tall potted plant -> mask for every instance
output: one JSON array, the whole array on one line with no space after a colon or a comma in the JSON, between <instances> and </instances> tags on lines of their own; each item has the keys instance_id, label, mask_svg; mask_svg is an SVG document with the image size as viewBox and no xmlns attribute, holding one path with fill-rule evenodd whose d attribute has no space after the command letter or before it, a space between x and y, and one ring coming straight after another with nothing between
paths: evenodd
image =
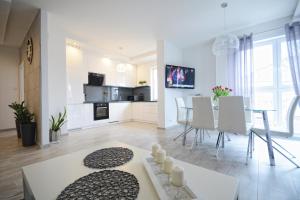
<instances>
[{"instance_id":1,"label":"tall potted plant","mask_svg":"<svg viewBox=\"0 0 300 200\"><path fill-rule=\"evenodd\" d=\"M29 111L28 108L25 107L23 111L21 112L20 117L20 129L22 140L22 145L25 146L30 146L35 144L36 140L36 122L34 122L34 114Z\"/></svg>"},{"instance_id":2,"label":"tall potted plant","mask_svg":"<svg viewBox=\"0 0 300 200\"><path fill-rule=\"evenodd\" d=\"M51 125L50 130L50 142L58 142L59 138L61 134L61 127L65 124L66 120L66 109L64 109L64 113L59 112L58 118L55 118L52 114L50 121Z\"/></svg>"},{"instance_id":3,"label":"tall potted plant","mask_svg":"<svg viewBox=\"0 0 300 200\"><path fill-rule=\"evenodd\" d=\"M15 122L17 133L18 138L21 138L20 123L21 116L24 111L25 107L24 105L24 101L23 101L20 103L14 102L9 105L8 106L14 110L15 120Z\"/></svg>"}]
</instances>

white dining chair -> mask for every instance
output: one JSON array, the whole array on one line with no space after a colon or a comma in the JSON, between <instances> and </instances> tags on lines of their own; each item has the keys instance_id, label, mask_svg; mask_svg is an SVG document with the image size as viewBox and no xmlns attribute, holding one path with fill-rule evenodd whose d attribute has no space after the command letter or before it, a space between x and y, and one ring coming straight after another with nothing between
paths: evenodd
<instances>
[{"instance_id":1,"label":"white dining chair","mask_svg":"<svg viewBox=\"0 0 300 200\"><path fill-rule=\"evenodd\" d=\"M197 145L198 135L198 131L200 131L199 133L200 143L202 143L204 139L204 134L205 130L214 130L216 129L215 125L215 121L212 103L211 97L205 97L200 96L198 97L194 97L192 98L193 112L193 118L191 123L191 127L195 129L195 137L193 145Z\"/></svg>"},{"instance_id":2,"label":"white dining chair","mask_svg":"<svg viewBox=\"0 0 300 200\"><path fill-rule=\"evenodd\" d=\"M253 144L253 140L254 134L252 134L251 125L247 124L246 121L244 104L244 100L242 96L228 96L226 97L220 97L219 102L219 114L218 127L219 135L218 137L216 147L217 145L217 151L216 155L218 158L218 154L221 146L220 144L222 141L222 146L224 149L224 136L225 132L228 133L232 133L245 135L249 135L248 144L247 154L247 158L246 162L248 161L249 153L251 158L252 156Z\"/></svg>"},{"instance_id":3,"label":"white dining chair","mask_svg":"<svg viewBox=\"0 0 300 200\"><path fill-rule=\"evenodd\" d=\"M178 139L178 138L182 136L189 130L188 127L191 123L191 113L187 113L191 111L187 110L184 100L182 97L178 97L176 98L175 98L177 113L177 123L181 125L184 125L184 131L180 134L174 138L174 141Z\"/></svg>"}]
</instances>

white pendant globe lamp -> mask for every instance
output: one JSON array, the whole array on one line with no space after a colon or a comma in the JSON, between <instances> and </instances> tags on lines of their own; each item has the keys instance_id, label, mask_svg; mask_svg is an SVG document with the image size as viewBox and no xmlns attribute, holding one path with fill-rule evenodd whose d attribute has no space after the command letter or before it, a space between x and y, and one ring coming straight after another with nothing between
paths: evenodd
<instances>
[{"instance_id":1,"label":"white pendant globe lamp","mask_svg":"<svg viewBox=\"0 0 300 200\"><path fill-rule=\"evenodd\" d=\"M228 7L228 3L224 2L221 4L221 8L224 10L224 33L216 38L213 44L213 46L212 50L215 56L216 55L224 55L228 53L236 50L239 48L239 39L234 34L226 33L226 8Z\"/></svg>"}]
</instances>

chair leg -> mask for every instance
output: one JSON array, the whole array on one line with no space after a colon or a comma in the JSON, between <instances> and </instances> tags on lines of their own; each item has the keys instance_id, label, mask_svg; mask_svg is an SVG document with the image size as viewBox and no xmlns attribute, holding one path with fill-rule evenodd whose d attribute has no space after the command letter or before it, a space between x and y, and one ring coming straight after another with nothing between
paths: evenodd
<instances>
[{"instance_id":1,"label":"chair leg","mask_svg":"<svg viewBox=\"0 0 300 200\"><path fill-rule=\"evenodd\" d=\"M202 130L204 129L200 129L199 136L199 143L201 144L203 142L202 139Z\"/></svg>"},{"instance_id":2,"label":"chair leg","mask_svg":"<svg viewBox=\"0 0 300 200\"><path fill-rule=\"evenodd\" d=\"M219 157L218 156L221 145L220 144L220 140L224 141L223 140L222 136L223 138L223 132L221 132L220 131L218 140L217 145L217 149L216 154L217 160Z\"/></svg>"},{"instance_id":3,"label":"chair leg","mask_svg":"<svg viewBox=\"0 0 300 200\"><path fill-rule=\"evenodd\" d=\"M274 140L272 138L273 143L275 143L277 145L291 156L293 157L291 158L296 158L296 156L295 156L282 146Z\"/></svg>"},{"instance_id":4,"label":"chair leg","mask_svg":"<svg viewBox=\"0 0 300 200\"><path fill-rule=\"evenodd\" d=\"M219 132L216 145L216 147L217 149L219 145L221 132Z\"/></svg>"},{"instance_id":5,"label":"chair leg","mask_svg":"<svg viewBox=\"0 0 300 200\"><path fill-rule=\"evenodd\" d=\"M226 147L225 146L225 140L224 142L225 136L225 134L226 133L222 132L222 148Z\"/></svg>"},{"instance_id":6,"label":"chair leg","mask_svg":"<svg viewBox=\"0 0 300 200\"><path fill-rule=\"evenodd\" d=\"M248 164L248 160L251 146L250 147L251 143L250 145L252 138L252 131L250 131L248 141L247 155L246 158L246 166Z\"/></svg>"},{"instance_id":7,"label":"chair leg","mask_svg":"<svg viewBox=\"0 0 300 200\"><path fill-rule=\"evenodd\" d=\"M255 135L252 133L252 151L254 151L255 150ZM251 131L252 132L252 131Z\"/></svg>"},{"instance_id":8,"label":"chair leg","mask_svg":"<svg viewBox=\"0 0 300 200\"><path fill-rule=\"evenodd\" d=\"M253 134L250 130L250 140L251 138L250 143L250 157L252 160L253 148Z\"/></svg>"},{"instance_id":9,"label":"chair leg","mask_svg":"<svg viewBox=\"0 0 300 200\"><path fill-rule=\"evenodd\" d=\"M192 149L196 146L197 146L198 132L199 129L196 129L195 131L195 135L194 140L192 145Z\"/></svg>"}]
</instances>

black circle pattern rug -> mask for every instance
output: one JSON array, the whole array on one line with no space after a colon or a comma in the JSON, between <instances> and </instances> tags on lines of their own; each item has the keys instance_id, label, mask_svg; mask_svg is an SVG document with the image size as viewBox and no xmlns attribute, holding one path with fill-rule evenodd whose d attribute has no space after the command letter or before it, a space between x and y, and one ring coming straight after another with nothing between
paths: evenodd
<instances>
[{"instance_id":1,"label":"black circle pattern rug","mask_svg":"<svg viewBox=\"0 0 300 200\"><path fill-rule=\"evenodd\" d=\"M95 151L84 158L84 165L90 168L95 168L100 169L111 168L119 166L124 164L130 161L133 157L133 153L131 149L120 147L114 147L110 148L106 148Z\"/></svg>"},{"instance_id":2,"label":"black circle pattern rug","mask_svg":"<svg viewBox=\"0 0 300 200\"><path fill-rule=\"evenodd\" d=\"M65 188L57 198L57 200L86 199L97 200L95 199L102 200L133 200L137 198L139 191L139 185L138 181L134 175L127 172L116 170L102 170L104 171L95 172L80 178Z\"/></svg>"}]
</instances>

